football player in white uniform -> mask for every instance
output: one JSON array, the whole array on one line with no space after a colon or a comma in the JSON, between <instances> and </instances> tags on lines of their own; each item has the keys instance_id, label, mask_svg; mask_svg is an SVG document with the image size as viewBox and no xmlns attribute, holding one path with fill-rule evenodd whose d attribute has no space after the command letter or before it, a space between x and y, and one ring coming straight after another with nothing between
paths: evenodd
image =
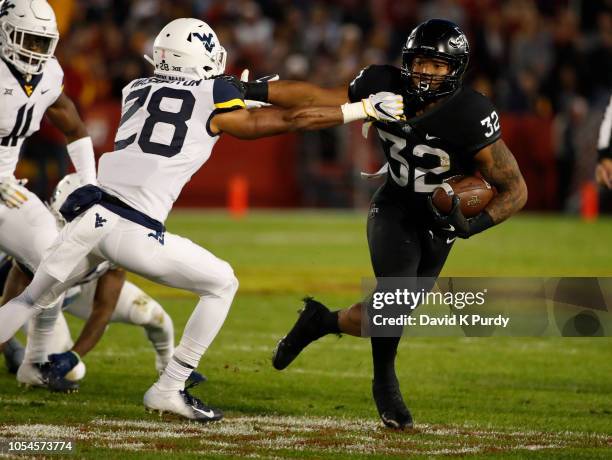
<instances>
[{"instance_id":1,"label":"football player in white uniform","mask_svg":"<svg viewBox=\"0 0 612 460\"><path fill-rule=\"evenodd\" d=\"M320 129L356 120L375 119L395 122L403 113L402 97L391 93L379 93L355 103L339 106L284 109L268 107L248 111L237 87L224 78L216 78L224 73L226 54L213 30L204 21L184 17L173 21L162 29L154 43L154 55L155 77L133 80L123 89L123 109L113 152L104 154L100 160L98 178L99 186L87 185L72 192L60 210L68 222L45 256L31 283L23 293L0 308L0 341L7 340L35 312L48 308L67 289L95 266L106 260L160 283L196 293L199 299L172 358L159 379L144 395L144 404L147 409L169 412L200 421L220 420L223 415L221 411L207 406L188 392L185 382L222 326L238 287L238 282L230 265L189 240L167 232L163 223L186 182L205 163L222 131L245 140L297 130Z\"/></svg>"},{"instance_id":2,"label":"football player in white uniform","mask_svg":"<svg viewBox=\"0 0 612 460\"><path fill-rule=\"evenodd\" d=\"M83 182L92 184L96 182L95 162L92 142L72 102L63 92L63 71L53 55L59 38L54 12L46 0L4 0L0 5L0 104L2 108L0 115L0 249L26 265L33 272L42 260L43 251L51 245L55 231L46 231L56 226L54 218L39 199L25 188L22 181L15 178L14 173L23 141L39 129L44 114L66 136L68 153ZM34 320L29 335L25 359L32 373L41 374L47 371L45 364L47 357L46 343L51 333L58 309L57 305L39 313ZM61 381L49 383L59 389L73 390L74 386Z\"/></svg>"},{"instance_id":3,"label":"football player in white uniform","mask_svg":"<svg viewBox=\"0 0 612 460\"><path fill-rule=\"evenodd\" d=\"M97 343L102 336L109 322L118 322L142 326L156 353L155 366L158 373L162 372L172 356L174 349L174 331L172 319L165 311L161 305L132 283L125 280L125 272L105 261L95 268L74 286L68 290L62 304L62 310L87 321L75 344L73 342L65 318L60 311L48 348L50 353L51 371L59 373L71 380L79 380L84 377L85 368L80 358L85 356ZM4 287L7 298L12 298L22 292L31 279L16 263L11 267L11 261L3 261L0 256L0 292ZM66 223L58 211L68 195L82 185L77 174L69 174L58 183L50 201L49 206L60 228ZM13 343L11 349L5 353L9 369L14 368L20 358L12 356L19 352L18 343ZM45 384L28 374L24 374L15 370L18 381L27 385L40 386ZM192 380L203 380L197 373L192 376ZM11 268L9 276L4 273L7 267ZM10 278L10 282L4 282Z\"/></svg>"}]
</instances>

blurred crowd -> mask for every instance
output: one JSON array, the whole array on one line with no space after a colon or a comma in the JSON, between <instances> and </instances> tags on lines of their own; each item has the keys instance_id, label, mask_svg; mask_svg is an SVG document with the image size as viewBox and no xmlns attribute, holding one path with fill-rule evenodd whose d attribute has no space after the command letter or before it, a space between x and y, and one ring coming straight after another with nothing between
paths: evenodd
<instances>
[{"instance_id":1,"label":"blurred crowd","mask_svg":"<svg viewBox=\"0 0 612 460\"><path fill-rule=\"evenodd\" d=\"M61 40L56 53L65 70L67 90L83 110L113 99L119 100L122 87L131 80L152 73L142 54L151 54L153 38L169 20L179 17L195 17L203 19L213 27L228 53L227 73L239 74L242 69L249 68L253 77L278 72L282 78L308 80L327 87L346 84L366 65L376 63L401 63L401 47L412 28L427 18L446 18L459 24L468 35L472 53L467 80L480 91L490 96L502 112L551 119L554 127L554 148L559 178L559 206L570 206L572 181L580 181L592 174L595 160L594 135L612 88L612 2L608 0L341 0L320 1L298 0L88 0L49 0L59 17ZM353 187L354 171L344 166L350 162L341 134L332 131L312 135L301 156L304 183L321 184L322 189L305 190L305 204L351 205L354 201ZM341 186L326 187L326 175Z\"/></svg>"}]
</instances>

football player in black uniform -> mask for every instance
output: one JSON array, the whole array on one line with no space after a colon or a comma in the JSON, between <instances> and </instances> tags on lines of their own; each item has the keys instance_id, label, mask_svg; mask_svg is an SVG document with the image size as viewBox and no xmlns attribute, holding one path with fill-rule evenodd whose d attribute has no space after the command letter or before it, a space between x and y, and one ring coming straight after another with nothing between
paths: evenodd
<instances>
[{"instance_id":1,"label":"football player in black uniform","mask_svg":"<svg viewBox=\"0 0 612 460\"><path fill-rule=\"evenodd\" d=\"M402 69L389 65L371 65L360 72L347 89L325 89L303 82L279 81L242 84L248 98L286 107L314 104L327 105L357 101L381 90L404 95L406 123L373 123L388 162L386 181L373 197L367 225L368 242L375 277L426 277L437 278L456 238L467 238L505 220L523 207L527 198L527 188L514 157L500 137L499 115L488 98L461 84L469 61L469 47L465 34L454 24L446 20L434 19L422 23L412 31L403 49ZM306 299L304 308L296 324L277 346L272 360L275 368L284 370L309 343L326 334L339 332L361 336L362 303L358 303L346 309L332 312L317 301ZM388 426L396 428L412 428L412 418L401 395L394 365L399 338L371 337L374 374L373 396L382 420ZM478 172L499 191L482 213L470 219L465 218L460 210L458 197L454 197L452 212L445 216L440 215L431 204L430 195L445 179L458 174L472 175Z\"/></svg>"}]
</instances>

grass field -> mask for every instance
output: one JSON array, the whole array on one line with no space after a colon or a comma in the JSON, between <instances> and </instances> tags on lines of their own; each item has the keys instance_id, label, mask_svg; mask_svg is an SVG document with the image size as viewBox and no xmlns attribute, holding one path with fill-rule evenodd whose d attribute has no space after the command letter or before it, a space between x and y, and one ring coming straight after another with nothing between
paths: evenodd
<instances>
[{"instance_id":1,"label":"grass field","mask_svg":"<svg viewBox=\"0 0 612 460\"><path fill-rule=\"evenodd\" d=\"M338 308L359 299L361 278L371 276L362 213L257 213L237 222L219 213L175 213L169 222L169 229L196 241L232 263L242 284L225 326L199 367L210 379L193 393L225 410L226 420L212 425L166 421L144 411L141 396L155 379L154 355L143 334L132 326L112 325L97 349L87 356L88 374L78 394L58 395L41 390L18 388L13 377L0 369L0 439L74 439L79 457L118 458L157 458L163 453L176 458L404 458L408 457L549 458L612 458L612 339L529 338L423 338L402 340L398 358L399 374L405 396L415 418L416 428L413 432L396 432L381 428L370 394L371 367L368 340L330 336L312 345L291 367L280 373L270 366L270 354L276 342L293 323L302 296L309 293ZM586 224L572 218L526 216L516 218L473 239L457 243L443 274L448 275L560 276L565 275L612 276L612 219ZM175 320L178 337L196 301L192 295L135 279L159 300ZM81 323L69 319L74 334Z\"/></svg>"}]
</instances>

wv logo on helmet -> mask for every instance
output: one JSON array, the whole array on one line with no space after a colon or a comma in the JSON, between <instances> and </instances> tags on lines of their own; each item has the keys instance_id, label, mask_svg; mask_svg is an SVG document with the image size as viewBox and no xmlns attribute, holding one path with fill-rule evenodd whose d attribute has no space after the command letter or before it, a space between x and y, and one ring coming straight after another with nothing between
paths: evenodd
<instances>
[{"instance_id":1,"label":"wv logo on helmet","mask_svg":"<svg viewBox=\"0 0 612 460\"><path fill-rule=\"evenodd\" d=\"M188 35L187 41L192 42L192 37L194 37L200 40L203 44L206 50L210 53L213 49L215 45L213 41L213 37L212 33L206 34L202 34L195 32L193 32Z\"/></svg>"},{"instance_id":2,"label":"wv logo on helmet","mask_svg":"<svg viewBox=\"0 0 612 460\"><path fill-rule=\"evenodd\" d=\"M15 4L7 0L0 4L0 18L9 14L9 9L14 8L15 8Z\"/></svg>"}]
</instances>

